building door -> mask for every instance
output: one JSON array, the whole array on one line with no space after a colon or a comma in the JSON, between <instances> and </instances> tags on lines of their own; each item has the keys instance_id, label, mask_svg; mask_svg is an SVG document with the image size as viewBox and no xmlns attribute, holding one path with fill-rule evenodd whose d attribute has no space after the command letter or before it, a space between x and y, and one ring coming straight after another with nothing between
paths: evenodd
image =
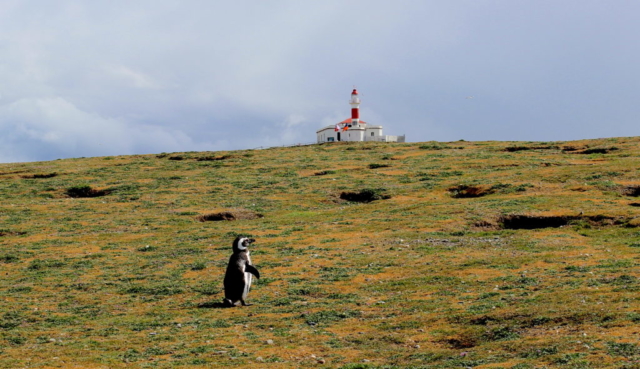
<instances>
[{"instance_id":1,"label":"building door","mask_svg":"<svg viewBox=\"0 0 640 369\"><path fill-rule=\"evenodd\" d=\"M341 133L339 132L337 132L337 141L341 141Z\"/></svg>"}]
</instances>

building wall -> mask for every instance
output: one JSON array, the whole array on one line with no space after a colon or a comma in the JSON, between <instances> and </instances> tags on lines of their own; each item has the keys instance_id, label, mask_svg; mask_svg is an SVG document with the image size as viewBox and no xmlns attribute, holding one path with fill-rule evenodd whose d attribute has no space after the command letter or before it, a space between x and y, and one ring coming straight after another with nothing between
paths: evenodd
<instances>
[{"instance_id":1,"label":"building wall","mask_svg":"<svg viewBox=\"0 0 640 369\"><path fill-rule=\"evenodd\" d=\"M340 141L361 141L384 142L405 142L405 136L397 136L383 135L382 126L366 126L366 128L353 128L343 131L336 132L333 126L328 126L316 132L317 134L317 143L332 142L338 142L338 134L340 134Z\"/></svg>"},{"instance_id":2,"label":"building wall","mask_svg":"<svg viewBox=\"0 0 640 369\"><path fill-rule=\"evenodd\" d=\"M382 126L368 126L366 129L365 135L364 137L364 141L381 141L381 137L383 137L382 132Z\"/></svg>"},{"instance_id":3,"label":"building wall","mask_svg":"<svg viewBox=\"0 0 640 369\"><path fill-rule=\"evenodd\" d=\"M330 126L317 131L317 142L320 143L329 142L333 142L337 141L337 133L339 132L335 132L334 127Z\"/></svg>"},{"instance_id":4,"label":"building wall","mask_svg":"<svg viewBox=\"0 0 640 369\"><path fill-rule=\"evenodd\" d=\"M351 128L346 131L342 131L341 133L341 137L342 141L364 141L364 137L365 129L355 129Z\"/></svg>"},{"instance_id":5,"label":"building wall","mask_svg":"<svg viewBox=\"0 0 640 369\"><path fill-rule=\"evenodd\" d=\"M405 141L405 135L399 136L385 135L387 136L382 136L382 137L381 141L386 142L393 142L404 143Z\"/></svg>"}]
</instances>

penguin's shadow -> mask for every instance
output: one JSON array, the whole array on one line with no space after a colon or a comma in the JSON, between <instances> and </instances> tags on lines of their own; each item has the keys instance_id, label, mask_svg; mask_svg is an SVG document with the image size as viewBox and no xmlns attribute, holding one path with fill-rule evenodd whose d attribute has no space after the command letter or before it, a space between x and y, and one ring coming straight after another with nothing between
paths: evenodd
<instances>
[{"instance_id":1,"label":"penguin's shadow","mask_svg":"<svg viewBox=\"0 0 640 369\"><path fill-rule=\"evenodd\" d=\"M202 309L214 309L227 308L232 307L221 302L205 302L197 305L197 308Z\"/></svg>"}]
</instances>

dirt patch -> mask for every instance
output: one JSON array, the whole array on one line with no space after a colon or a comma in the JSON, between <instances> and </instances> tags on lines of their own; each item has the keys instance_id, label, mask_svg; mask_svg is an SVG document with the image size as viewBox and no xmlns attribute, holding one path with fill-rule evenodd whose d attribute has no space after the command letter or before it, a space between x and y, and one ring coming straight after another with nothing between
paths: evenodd
<instances>
[{"instance_id":1,"label":"dirt patch","mask_svg":"<svg viewBox=\"0 0 640 369\"><path fill-rule=\"evenodd\" d=\"M56 177L58 174L54 172L55 173L39 174L24 175L20 176L20 177L24 179L40 179Z\"/></svg>"},{"instance_id":2,"label":"dirt patch","mask_svg":"<svg viewBox=\"0 0 640 369\"><path fill-rule=\"evenodd\" d=\"M319 176L331 174L335 174L337 172L333 170L322 170L324 171L319 171L314 173L315 176Z\"/></svg>"},{"instance_id":3,"label":"dirt patch","mask_svg":"<svg viewBox=\"0 0 640 369\"><path fill-rule=\"evenodd\" d=\"M557 228L568 225L570 221L579 219L579 216L540 216L518 215L508 215L500 218L499 221L504 229L529 229L552 228Z\"/></svg>"},{"instance_id":4,"label":"dirt patch","mask_svg":"<svg viewBox=\"0 0 640 369\"><path fill-rule=\"evenodd\" d=\"M563 151L572 153L577 154L605 154L616 151L620 149L616 147L600 147L592 148L584 147L580 148L571 146L566 146L568 147L563 147Z\"/></svg>"},{"instance_id":5,"label":"dirt patch","mask_svg":"<svg viewBox=\"0 0 640 369\"><path fill-rule=\"evenodd\" d=\"M587 148L584 146L571 146L567 145L569 146L563 146L562 149L563 152L573 152L583 150Z\"/></svg>"},{"instance_id":6,"label":"dirt patch","mask_svg":"<svg viewBox=\"0 0 640 369\"><path fill-rule=\"evenodd\" d=\"M442 342L449 346L450 348L459 350L464 349L469 349L474 347L478 345L478 337L474 334L470 332L463 332L457 336L444 339Z\"/></svg>"},{"instance_id":7,"label":"dirt patch","mask_svg":"<svg viewBox=\"0 0 640 369\"><path fill-rule=\"evenodd\" d=\"M27 170L17 170L19 171L2 172L0 172L0 176L2 176L16 174L28 172Z\"/></svg>"},{"instance_id":8,"label":"dirt patch","mask_svg":"<svg viewBox=\"0 0 640 369\"><path fill-rule=\"evenodd\" d=\"M640 196L640 185L631 185L623 187L621 191L623 195L628 196L636 197Z\"/></svg>"},{"instance_id":9,"label":"dirt patch","mask_svg":"<svg viewBox=\"0 0 640 369\"><path fill-rule=\"evenodd\" d=\"M211 213L197 216L196 219L201 222L212 221L223 221L246 220L251 220L265 217L261 214L257 213L247 210L243 210L223 211L224 212Z\"/></svg>"},{"instance_id":10,"label":"dirt patch","mask_svg":"<svg viewBox=\"0 0 640 369\"><path fill-rule=\"evenodd\" d=\"M385 189L364 189L358 192L342 192L340 195L340 199L349 201L354 202L368 203L376 200L387 199L391 198L391 196L385 193Z\"/></svg>"},{"instance_id":11,"label":"dirt patch","mask_svg":"<svg viewBox=\"0 0 640 369\"><path fill-rule=\"evenodd\" d=\"M559 149L559 147L557 146L511 146L505 148L504 151L511 152L523 151L534 150L552 150Z\"/></svg>"},{"instance_id":12,"label":"dirt patch","mask_svg":"<svg viewBox=\"0 0 640 369\"><path fill-rule=\"evenodd\" d=\"M13 235L15 236L24 235L28 232L16 231L12 231L0 229L0 237Z\"/></svg>"},{"instance_id":13,"label":"dirt patch","mask_svg":"<svg viewBox=\"0 0 640 369\"><path fill-rule=\"evenodd\" d=\"M387 164L371 163L373 164L369 164L368 167L369 169L386 168L391 166Z\"/></svg>"},{"instance_id":14,"label":"dirt patch","mask_svg":"<svg viewBox=\"0 0 640 369\"><path fill-rule=\"evenodd\" d=\"M223 155L221 156L210 156L200 157L195 160L199 161L219 161L229 159L233 157L230 155Z\"/></svg>"},{"instance_id":15,"label":"dirt patch","mask_svg":"<svg viewBox=\"0 0 640 369\"><path fill-rule=\"evenodd\" d=\"M503 229L530 229L553 228L557 228L580 222L584 222L588 225L593 226L606 226L627 224L629 220L625 218L620 218L604 215L591 215L593 216L578 215L574 216L570 215L565 215L551 216L510 214L499 218L498 223L501 224Z\"/></svg>"},{"instance_id":16,"label":"dirt patch","mask_svg":"<svg viewBox=\"0 0 640 369\"><path fill-rule=\"evenodd\" d=\"M75 198L85 198L98 197L105 196L111 192L108 190L102 190L94 189L89 186L76 186L68 189L64 192L70 197Z\"/></svg>"},{"instance_id":17,"label":"dirt patch","mask_svg":"<svg viewBox=\"0 0 640 369\"><path fill-rule=\"evenodd\" d=\"M491 187L479 185L478 186L472 185L458 185L449 188L448 190L453 198L471 198L480 197L494 193L495 189Z\"/></svg>"}]
</instances>

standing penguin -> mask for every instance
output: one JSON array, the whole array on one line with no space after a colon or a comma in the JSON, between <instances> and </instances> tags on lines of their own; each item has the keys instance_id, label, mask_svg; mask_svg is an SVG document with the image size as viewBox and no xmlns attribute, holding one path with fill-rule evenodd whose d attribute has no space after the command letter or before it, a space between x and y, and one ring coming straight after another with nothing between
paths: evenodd
<instances>
[{"instance_id":1,"label":"standing penguin","mask_svg":"<svg viewBox=\"0 0 640 369\"><path fill-rule=\"evenodd\" d=\"M244 307L250 305L245 302L248 293L252 282L252 274L257 278L261 278L258 270L251 264L250 253L247 246L256 240L242 236L238 236L233 243L233 253L229 260L224 280L225 299L223 301L226 306L236 306L239 300Z\"/></svg>"}]
</instances>

